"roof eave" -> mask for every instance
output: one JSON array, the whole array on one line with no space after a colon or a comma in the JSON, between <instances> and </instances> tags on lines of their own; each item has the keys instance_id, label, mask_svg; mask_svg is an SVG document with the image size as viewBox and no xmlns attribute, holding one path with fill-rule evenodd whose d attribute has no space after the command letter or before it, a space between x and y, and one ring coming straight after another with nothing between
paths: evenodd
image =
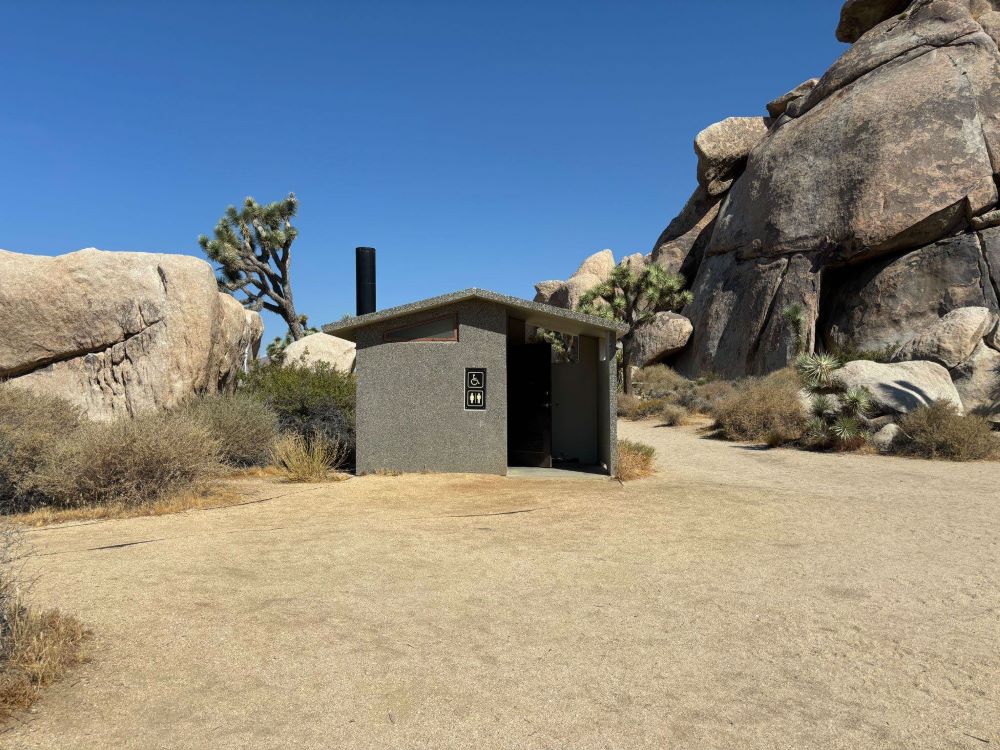
<instances>
[{"instance_id":1,"label":"roof eave","mask_svg":"<svg viewBox=\"0 0 1000 750\"><path fill-rule=\"evenodd\" d=\"M512 297L487 290L473 288L375 312L342 322L324 325L321 329L327 334L354 341L358 329L407 315L426 311L442 306L472 299L479 299L501 305L527 314L529 318L533 315L543 318L560 321L559 325L577 329L595 329L601 332L623 335L629 330L626 325L599 317L576 312L545 304Z\"/></svg>"}]
</instances>

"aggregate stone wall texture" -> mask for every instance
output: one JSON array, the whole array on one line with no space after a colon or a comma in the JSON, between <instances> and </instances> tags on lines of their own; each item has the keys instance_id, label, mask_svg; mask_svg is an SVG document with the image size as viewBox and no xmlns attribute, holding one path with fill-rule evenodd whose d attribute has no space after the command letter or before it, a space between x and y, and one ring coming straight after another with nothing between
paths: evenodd
<instances>
[{"instance_id":1,"label":"aggregate stone wall texture","mask_svg":"<svg viewBox=\"0 0 1000 750\"><path fill-rule=\"evenodd\" d=\"M506 474L507 458L506 309L476 299L374 324L357 331L357 468L359 475L380 470L411 472L428 471ZM459 330L458 342L420 342L384 343L384 332L447 314L458 314ZM487 402L485 411L465 410L465 368L480 367L487 369Z\"/></svg>"}]
</instances>

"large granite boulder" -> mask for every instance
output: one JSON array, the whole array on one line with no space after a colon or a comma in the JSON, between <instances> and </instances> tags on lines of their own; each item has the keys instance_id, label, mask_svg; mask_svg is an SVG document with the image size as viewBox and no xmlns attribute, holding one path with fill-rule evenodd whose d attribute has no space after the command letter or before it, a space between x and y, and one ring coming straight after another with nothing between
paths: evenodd
<instances>
[{"instance_id":1,"label":"large granite boulder","mask_svg":"<svg viewBox=\"0 0 1000 750\"><path fill-rule=\"evenodd\" d=\"M899 355L899 359L935 361L949 368L954 368L969 358L981 343L988 332L993 330L997 321L996 312L984 307L963 307L949 312L932 325L917 334L909 343L904 346Z\"/></svg>"},{"instance_id":2,"label":"large granite boulder","mask_svg":"<svg viewBox=\"0 0 1000 750\"><path fill-rule=\"evenodd\" d=\"M699 183L710 196L718 196L727 191L740 172L751 150L766 136L768 129L768 121L762 117L731 117L710 126L699 133L695 140L695 149L698 160L697 174Z\"/></svg>"},{"instance_id":3,"label":"large granite boulder","mask_svg":"<svg viewBox=\"0 0 1000 750\"><path fill-rule=\"evenodd\" d=\"M692 280L700 264L706 247L711 238L719 208L721 198L710 196L704 187L699 186L689 199L680 214L673 219L657 240L651 254L651 260L671 273L681 273L688 281Z\"/></svg>"},{"instance_id":4,"label":"large granite boulder","mask_svg":"<svg viewBox=\"0 0 1000 750\"><path fill-rule=\"evenodd\" d=\"M811 79L767 104L769 118L730 118L707 128L696 137L698 188L652 246L650 261L688 278L695 300L681 312L694 325L689 343L667 361L689 377L709 373L729 378L761 374L787 366L801 349L857 353L884 350L902 358L934 360L966 383L981 383L990 357L978 344L1000 351L998 329L980 336L980 325L1000 309L1000 53L1000 0L847 0L837 35L854 43L819 79ZM982 308L950 316L953 310Z\"/></svg>"},{"instance_id":5,"label":"large granite boulder","mask_svg":"<svg viewBox=\"0 0 1000 750\"><path fill-rule=\"evenodd\" d=\"M638 367L643 367L660 361L664 358L679 351L685 347L691 335L693 328L689 320L680 314L669 312L657 312L651 321L637 328L633 336L632 364Z\"/></svg>"},{"instance_id":6,"label":"large granite boulder","mask_svg":"<svg viewBox=\"0 0 1000 750\"><path fill-rule=\"evenodd\" d=\"M886 364L863 360L849 362L836 371L836 379L847 388L864 387L872 394L873 406L876 414L906 414L922 406L941 401L951 402L960 412L963 408L961 398L952 381L947 369L936 363L925 361L914 361Z\"/></svg>"},{"instance_id":7,"label":"large granite boulder","mask_svg":"<svg viewBox=\"0 0 1000 750\"><path fill-rule=\"evenodd\" d=\"M770 104L770 114L777 117L741 163L731 186L721 199L706 190L705 166L699 166L699 189L653 246L653 262L689 275L696 300L683 311L695 327L691 342L673 363L689 376L707 372L734 377L763 373L789 364L801 343L811 349L871 350L902 346L954 309L973 306L997 310L1000 280L1000 202L997 190L1000 155L1000 50L983 26L996 12L990 0L918 0L900 3L859 2L845 5L843 26L858 40L819 80L808 81ZM799 332L784 313L793 307L805 316Z\"/></svg>"},{"instance_id":8,"label":"large granite boulder","mask_svg":"<svg viewBox=\"0 0 1000 750\"><path fill-rule=\"evenodd\" d=\"M767 104L766 107L769 114L772 119L778 119L785 113L788 107L792 102L808 95L816 86L820 79L812 78L800 84L793 89Z\"/></svg>"},{"instance_id":9,"label":"large granite boulder","mask_svg":"<svg viewBox=\"0 0 1000 750\"><path fill-rule=\"evenodd\" d=\"M919 332L935 324L943 316L954 310L967 307L984 307L994 311L1000 308L987 259L991 247L1000 250L1000 233L990 230L982 234L966 233L900 255L878 260L863 267L847 267L839 271L828 272L826 294L829 300L821 323L820 336L827 349L876 350L903 346Z\"/></svg>"},{"instance_id":10,"label":"large granite boulder","mask_svg":"<svg viewBox=\"0 0 1000 750\"><path fill-rule=\"evenodd\" d=\"M59 395L79 406L90 418L105 419L174 406L196 394L213 393L232 387L238 372L256 353L264 327L258 313L245 311L232 296L219 293L211 265L199 259L182 255L98 251L89 249L55 257L37 256L0 251L0 367L0 377L39 391Z\"/></svg>"},{"instance_id":11,"label":"large granite boulder","mask_svg":"<svg viewBox=\"0 0 1000 750\"><path fill-rule=\"evenodd\" d=\"M793 360L801 345L811 350L815 341L815 321L819 305L819 275L812 259L802 255L787 257L740 260L735 254L709 256L702 264L693 288L694 300L680 312L693 322L694 330L690 345L681 352L672 364L683 374L693 377L706 373L732 378L779 369ZM794 306L801 309L805 329L799 332L786 319L783 313Z\"/></svg>"},{"instance_id":12,"label":"large granite boulder","mask_svg":"<svg viewBox=\"0 0 1000 750\"><path fill-rule=\"evenodd\" d=\"M354 372L356 353L356 343L321 332L317 332L306 336L287 345L284 351L284 364L302 364L307 365L326 364L342 372L349 373Z\"/></svg>"},{"instance_id":13,"label":"large granite boulder","mask_svg":"<svg viewBox=\"0 0 1000 750\"><path fill-rule=\"evenodd\" d=\"M610 249L605 249L586 258L574 274L565 281L543 281L535 285L536 293L534 301L568 309L575 309L584 295L593 288L609 278L616 265L613 253Z\"/></svg>"},{"instance_id":14,"label":"large granite boulder","mask_svg":"<svg viewBox=\"0 0 1000 750\"><path fill-rule=\"evenodd\" d=\"M852 262L936 241L967 220L998 205L992 154L1000 150L1000 55L995 44L963 8L947 0L925 3L876 37L867 36L844 54L809 94L788 107L797 114L773 129L751 153L743 176L734 184L721 210L708 252L771 257L798 252L822 252L827 265Z\"/></svg>"},{"instance_id":15,"label":"large granite boulder","mask_svg":"<svg viewBox=\"0 0 1000 750\"><path fill-rule=\"evenodd\" d=\"M865 33L879 24L895 15L902 13L910 3L910 0L847 0L841 10L840 21L836 31L836 36L839 41L851 43L855 42Z\"/></svg>"},{"instance_id":16,"label":"large granite boulder","mask_svg":"<svg viewBox=\"0 0 1000 750\"><path fill-rule=\"evenodd\" d=\"M984 343L980 342L969 358L951 371L951 377L967 412L979 414L996 423L1000 423L1000 352Z\"/></svg>"}]
</instances>

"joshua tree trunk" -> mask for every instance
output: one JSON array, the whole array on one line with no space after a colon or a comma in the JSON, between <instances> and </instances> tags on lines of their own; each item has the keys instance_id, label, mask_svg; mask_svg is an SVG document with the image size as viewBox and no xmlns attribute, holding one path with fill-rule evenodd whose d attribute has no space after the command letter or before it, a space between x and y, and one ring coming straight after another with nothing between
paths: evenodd
<instances>
[{"instance_id":1,"label":"joshua tree trunk","mask_svg":"<svg viewBox=\"0 0 1000 750\"><path fill-rule=\"evenodd\" d=\"M623 392L626 394L631 394L633 389L632 384L632 337L629 335L622 339Z\"/></svg>"}]
</instances>

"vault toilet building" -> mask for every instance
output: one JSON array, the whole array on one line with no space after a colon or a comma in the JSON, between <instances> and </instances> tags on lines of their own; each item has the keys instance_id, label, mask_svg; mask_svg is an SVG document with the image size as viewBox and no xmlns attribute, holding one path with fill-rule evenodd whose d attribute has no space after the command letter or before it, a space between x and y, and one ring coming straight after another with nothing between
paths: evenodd
<instances>
[{"instance_id":1,"label":"vault toilet building","mask_svg":"<svg viewBox=\"0 0 1000 750\"><path fill-rule=\"evenodd\" d=\"M356 342L357 412L357 472L363 474L378 471L426 471L506 474L508 466L567 467L594 468L613 475L616 456L616 338L628 329L613 321L478 289L470 289L375 312L374 250L358 248L358 317L323 327L326 333ZM574 336L573 357L554 362L550 344L528 339L536 327Z\"/></svg>"}]
</instances>

